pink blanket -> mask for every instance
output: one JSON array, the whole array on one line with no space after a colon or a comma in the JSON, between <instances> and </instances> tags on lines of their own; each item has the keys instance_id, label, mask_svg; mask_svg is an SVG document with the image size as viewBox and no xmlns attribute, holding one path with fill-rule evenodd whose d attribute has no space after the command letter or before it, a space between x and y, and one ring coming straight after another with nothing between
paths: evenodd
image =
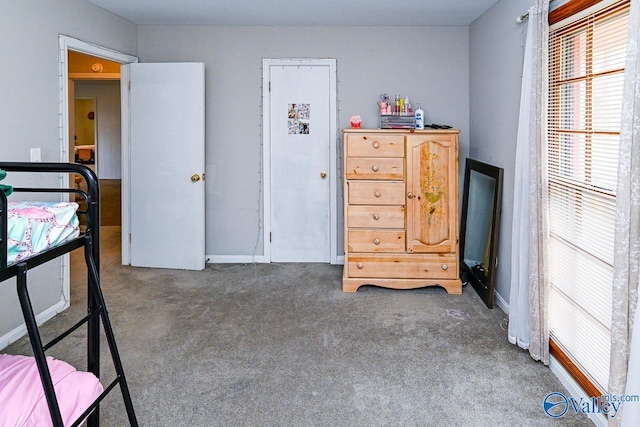
<instances>
[{"instance_id":1,"label":"pink blanket","mask_svg":"<svg viewBox=\"0 0 640 427\"><path fill-rule=\"evenodd\" d=\"M52 426L52 424L47 403L35 361L33 357L0 354L0 427ZM63 420L65 426L72 424L102 392L103 388L98 379L91 373L78 371L72 366L65 362L47 356L47 360Z\"/></svg>"}]
</instances>

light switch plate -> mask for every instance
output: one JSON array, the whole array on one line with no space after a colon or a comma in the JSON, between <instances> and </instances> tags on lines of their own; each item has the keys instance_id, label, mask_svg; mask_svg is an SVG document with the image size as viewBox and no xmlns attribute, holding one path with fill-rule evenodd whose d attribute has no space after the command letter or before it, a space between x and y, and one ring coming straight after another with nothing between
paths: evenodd
<instances>
[{"instance_id":1,"label":"light switch plate","mask_svg":"<svg viewBox=\"0 0 640 427\"><path fill-rule=\"evenodd\" d=\"M31 148L30 151L30 161L33 162L41 162L41 149L39 148Z\"/></svg>"}]
</instances>

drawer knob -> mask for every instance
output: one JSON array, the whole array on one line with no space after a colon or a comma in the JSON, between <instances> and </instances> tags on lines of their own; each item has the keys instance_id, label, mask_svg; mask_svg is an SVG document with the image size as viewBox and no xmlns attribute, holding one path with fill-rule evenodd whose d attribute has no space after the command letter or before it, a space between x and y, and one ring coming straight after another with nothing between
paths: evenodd
<instances>
[{"instance_id":1,"label":"drawer knob","mask_svg":"<svg viewBox=\"0 0 640 427\"><path fill-rule=\"evenodd\" d=\"M375 238L373 241L373 242L375 245L379 245L380 244L380 240L379 238Z\"/></svg>"},{"instance_id":2,"label":"drawer knob","mask_svg":"<svg viewBox=\"0 0 640 427\"><path fill-rule=\"evenodd\" d=\"M379 214L375 213L377 214L373 214L373 219L375 220L379 220L380 217Z\"/></svg>"},{"instance_id":3,"label":"drawer knob","mask_svg":"<svg viewBox=\"0 0 640 427\"><path fill-rule=\"evenodd\" d=\"M379 168L377 165L373 165L372 168L373 171L376 172L380 169Z\"/></svg>"},{"instance_id":4,"label":"drawer knob","mask_svg":"<svg viewBox=\"0 0 640 427\"><path fill-rule=\"evenodd\" d=\"M359 261L356 265L358 269L362 269L363 268L363 264L360 262Z\"/></svg>"},{"instance_id":5,"label":"drawer knob","mask_svg":"<svg viewBox=\"0 0 640 427\"><path fill-rule=\"evenodd\" d=\"M414 194L411 192L410 191L407 195L407 196L409 199L413 199L414 198Z\"/></svg>"},{"instance_id":6,"label":"drawer knob","mask_svg":"<svg viewBox=\"0 0 640 427\"><path fill-rule=\"evenodd\" d=\"M448 266L447 264L443 264L442 267L442 269L446 271L447 269L448 271Z\"/></svg>"},{"instance_id":7,"label":"drawer knob","mask_svg":"<svg viewBox=\"0 0 640 427\"><path fill-rule=\"evenodd\" d=\"M375 191L377 192L374 192L374 196L378 198L379 196L380 198L381 194L379 191Z\"/></svg>"},{"instance_id":8,"label":"drawer knob","mask_svg":"<svg viewBox=\"0 0 640 427\"><path fill-rule=\"evenodd\" d=\"M378 142L374 142L372 145L374 149L378 149L379 148L379 144Z\"/></svg>"}]
</instances>

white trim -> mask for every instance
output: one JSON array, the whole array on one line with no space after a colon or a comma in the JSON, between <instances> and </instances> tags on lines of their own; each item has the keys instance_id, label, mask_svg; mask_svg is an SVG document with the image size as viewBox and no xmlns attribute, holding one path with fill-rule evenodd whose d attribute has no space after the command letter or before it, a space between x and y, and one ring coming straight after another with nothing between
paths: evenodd
<instances>
[{"instance_id":1,"label":"white trim","mask_svg":"<svg viewBox=\"0 0 640 427\"><path fill-rule=\"evenodd\" d=\"M248 255L206 255L206 263L210 264L221 263L234 263L243 264L262 263L266 263L265 257L261 255L256 256Z\"/></svg>"},{"instance_id":2,"label":"white trim","mask_svg":"<svg viewBox=\"0 0 640 427\"><path fill-rule=\"evenodd\" d=\"M264 262L271 262L271 247L270 243L271 223L271 204L270 185L271 179L270 156L271 147L270 142L270 102L269 89L271 60L267 59L263 59L262 68L262 104L263 112L262 135L262 181L263 203L263 215L262 219L263 229L263 252Z\"/></svg>"},{"instance_id":3,"label":"white trim","mask_svg":"<svg viewBox=\"0 0 640 427\"><path fill-rule=\"evenodd\" d=\"M248 255L212 255L208 254L206 257L206 263L210 264L223 263L237 263L241 264L258 263L267 263L265 257L261 255L256 256ZM336 262L331 264L344 265L344 256L336 256Z\"/></svg>"},{"instance_id":4,"label":"white trim","mask_svg":"<svg viewBox=\"0 0 640 427\"><path fill-rule=\"evenodd\" d=\"M560 363L559 361L552 356L550 356L549 368L556 376L560 381L563 386L567 389L569 396L578 399L582 398L588 401L590 398ZM590 420L598 427L607 427L608 424L607 419L603 414L587 414ZM550 393L556 390L549 390Z\"/></svg>"},{"instance_id":5,"label":"white trim","mask_svg":"<svg viewBox=\"0 0 640 427\"><path fill-rule=\"evenodd\" d=\"M69 130L68 67L68 51L71 50L102 58L122 64L137 63L138 59L134 56L126 54L104 47L89 43L63 35L59 35L60 67L59 73L60 81L60 114L59 119L60 161L67 163L70 157L68 151L70 146L69 137ZM129 154L128 123L125 119L128 115L128 98L121 97L122 107L122 209L122 264L130 264L130 249L128 236L130 232L130 222L129 207L130 203L129 182ZM121 95L128 92L123 89L128 86L122 82L127 82L121 72ZM68 175L64 174L62 180L62 187L69 187ZM63 276L64 280L69 281L69 271L68 266ZM69 295L65 296L69 299Z\"/></svg>"},{"instance_id":6,"label":"white trim","mask_svg":"<svg viewBox=\"0 0 640 427\"><path fill-rule=\"evenodd\" d=\"M337 231L338 227L337 208L337 186L341 183L337 182L337 145L339 141L339 136L337 128L337 72L336 59L317 59L311 58L305 59L297 58L281 59L263 58L262 67L262 104L263 108L262 147L263 225L263 246L264 262L271 262L271 248L269 236L271 231L271 196L270 192L271 172L270 117L270 98L269 94L270 68L274 66L329 66L330 80L330 128L329 133L332 140L330 144L330 171L329 175L330 185L330 264L338 264L338 252Z\"/></svg>"},{"instance_id":7,"label":"white trim","mask_svg":"<svg viewBox=\"0 0 640 427\"><path fill-rule=\"evenodd\" d=\"M63 294L59 302L49 308L36 316L36 324L41 325L70 306L69 301ZM0 350L24 336L28 332L24 322L22 324L0 337Z\"/></svg>"},{"instance_id":8,"label":"white trim","mask_svg":"<svg viewBox=\"0 0 640 427\"><path fill-rule=\"evenodd\" d=\"M120 87L121 97L121 196L121 261L122 265L131 265L131 212L130 207L131 203L130 166L130 105L129 92L130 70L128 66L121 66L121 73Z\"/></svg>"},{"instance_id":9,"label":"white trim","mask_svg":"<svg viewBox=\"0 0 640 427\"><path fill-rule=\"evenodd\" d=\"M504 299L498 292L495 292L495 301L499 308L507 315L509 314L509 305Z\"/></svg>"}]
</instances>

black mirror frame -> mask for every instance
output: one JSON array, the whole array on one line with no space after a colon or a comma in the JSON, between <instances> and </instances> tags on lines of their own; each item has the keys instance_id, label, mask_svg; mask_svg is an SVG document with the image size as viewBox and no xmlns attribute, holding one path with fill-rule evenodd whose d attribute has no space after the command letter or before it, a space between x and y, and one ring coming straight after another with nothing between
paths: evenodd
<instances>
[{"instance_id":1,"label":"black mirror frame","mask_svg":"<svg viewBox=\"0 0 640 427\"><path fill-rule=\"evenodd\" d=\"M466 158L463 197L461 215L459 254L460 275L463 279L466 277L488 308L492 309L494 302L495 275L498 264L497 253L498 255L499 228L501 213L502 186L503 184L503 169L472 159ZM490 238L490 246L489 259L493 266L489 270L486 286L481 281L468 266L464 263L464 255L469 194L469 187L471 172L472 170L492 178L495 180L493 205L492 230Z\"/></svg>"}]
</instances>

